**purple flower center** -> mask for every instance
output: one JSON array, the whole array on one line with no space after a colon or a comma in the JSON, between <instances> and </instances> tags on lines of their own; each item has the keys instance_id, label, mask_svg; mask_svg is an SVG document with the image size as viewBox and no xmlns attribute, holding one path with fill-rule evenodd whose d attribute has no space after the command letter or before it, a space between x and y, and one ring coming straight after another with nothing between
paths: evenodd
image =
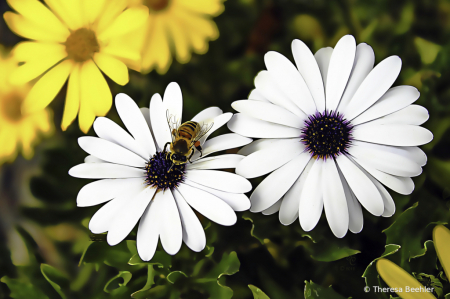
<instances>
[{"instance_id":1,"label":"purple flower center","mask_svg":"<svg viewBox=\"0 0 450 299\"><path fill-rule=\"evenodd\" d=\"M348 153L347 150L351 143L352 138L351 133L353 126L341 114L331 111L326 111L323 113L316 112L316 114L309 116L307 120L305 120L305 126L302 130L301 140L306 146L307 151L313 156L324 159L330 158L334 158L342 153Z\"/></svg>"},{"instance_id":2,"label":"purple flower center","mask_svg":"<svg viewBox=\"0 0 450 299\"><path fill-rule=\"evenodd\" d=\"M166 154L162 152L157 152L147 163L145 168L146 172L146 177L145 182L150 186L165 190L170 189L172 190L184 181L185 171L185 165L175 165L168 159L166 159Z\"/></svg>"}]
</instances>

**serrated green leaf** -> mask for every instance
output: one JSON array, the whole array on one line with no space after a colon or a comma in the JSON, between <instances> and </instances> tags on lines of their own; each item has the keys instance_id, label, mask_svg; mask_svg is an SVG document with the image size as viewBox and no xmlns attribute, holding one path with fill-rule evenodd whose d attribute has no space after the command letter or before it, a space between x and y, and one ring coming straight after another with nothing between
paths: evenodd
<instances>
[{"instance_id":1,"label":"serrated green leaf","mask_svg":"<svg viewBox=\"0 0 450 299\"><path fill-rule=\"evenodd\" d=\"M326 288L316 284L314 282L310 281L311 282L305 281L305 288L304 293L305 299L347 299L337 293L330 287Z\"/></svg>"},{"instance_id":2,"label":"serrated green leaf","mask_svg":"<svg viewBox=\"0 0 450 299\"><path fill-rule=\"evenodd\" d=\"M128 271L120 271L118 275L115 276L108 281L104 287L104 292L109 293L113 295L121 295L125 293L128 289L126 286L131 279L132 278L132 274ZM114 284L117 283L117 287L110 285L114 283ZM123 283L118 282L122 281L123 279Z\"/></svg>"},{"instance_id":3,"label":"serrated green leaf","mask_svg":"<svg viewBox=\"0 0 450 299\"><path fill-rule=\"evenodd\" d=\"M170 255L165 252L161 251L156 251L154 256L151 260L146 262L141 259L137 253L132 256L129 260L128 263L130 265L139 265L143 264L156 265L160 268L168 268L171 266L171 262L172 258Z\"/></svg>"},{"instance_id":4,"label":"serrated green leaf","mask_svg":"<svg viewBox=\"0 0 450 299\"><path fill-rule=\"evenodd\" d=\"M248 286L252 292L254 299L270 299L262 290L253 285L248 285Z\"/></svg>"},{"instance_id":5,"label":"serrated green leaf","mask_svg":"<svg viewBox=\"0 0 450 299\"><path fill-rule=\"evenodd\" d=\"M328 246L324 246L323 242L312 244L311 249L312 254L311 257L317 261L328 262L334 261L351 256L360 253L360 251L356 250L346 247L342 247L336 243L332 243Z\"/></svg>"},{"instance_id":6,"label":"serrated green leaf","mask_svg":"<svg viewBox=\"0 0 450 299\"><path fill-rule=\"evenodd\" d=\"M61 297L61 298L65 299L67 298L63 291L63 290L67 290L69 287L69 281L60 271L53 267L47 264L41 264L40 268L42 273L44 277L52 286L55 290Z\"/></svg>"},{"instance_id":7,"label":"serrated green leaf","mask_svg":"<svg viewBox=\"0 0 450 299\"><path fill-rule=\"evenodd\" d=\"M173 271L167 275L167 279L170 283L174 284L177 280L184 277L185 278L189 277L184 272L180 271Z\"/></svg>"},{"instance_id":8,"label":"serrated green leaf","mask_svg":"<svg viewBox=\"0 0 450 299\"><path fill-rule=\"evenodd\" d=\"M156 271L154 270L153 265L148 265L147 280L145 285L142 289L138 291L133 293L131 296L133 298L147 298L148 296L148 292L154 284L154 276L156 275Z\"/></svg>"},{"instance_id":9,"label":"serrated green leaf","mask_svg":"<svg viewBox=\"0 0 450 299\"><path fill-rule=\"evenodd\" d=\"M11 292L9 297L16 299L31 299L29 298L38 299L50 299L44 293L31 283L24 282L18 279L15 279L3 276L0 281L7 285Z\"/></svg>"}]
</instances>

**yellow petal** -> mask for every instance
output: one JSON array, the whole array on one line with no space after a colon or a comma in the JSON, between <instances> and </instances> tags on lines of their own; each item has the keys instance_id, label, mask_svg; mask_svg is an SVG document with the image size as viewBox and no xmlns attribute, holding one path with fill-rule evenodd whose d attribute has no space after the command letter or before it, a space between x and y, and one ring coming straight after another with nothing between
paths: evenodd
<instances>
[{"instance_id":1,"label":"yellow petal","mask_svg":"<svg viewBox=\"0 0 450 299\"><path fill-rule=\"evenodd\" d=\"M175 46L175 50L177 59L180 63L186 63L191 59L190 47L189 42L183 28L182 24L180 24L178 20L170 19L165 22L168 30Z\"/></svg>"},{"instance_id":2,"label":"yellow petal","mask_svg":"<svg viewBox=\"0 0 450 299\"><path fill-rule=\"evenodd\" d=\"M64 112L62 120L61 125L62 130L65 131L68 127L75 119L78 113L80 105L80 64L76 64L73 69L72 73L70 75L68 84L67 95L66 99L65 104Z\"/></svg>"},{"instance_id":3,"label":"yellow petal","mask_svg":"<svg viewBox=\"0 0 450 299\"><path fill-rule=\"evenodd\" d=\"M214 40L218 38L219 32L215 23L215 22L207 18L194 14L181 10L177 10L179 11L174 11L174 15L179 19L181 23L183 28L187 29L191 32L194 31L199 33L209 39Z\"/></svg>"},{"instance_id":4,"label":"yellow petal","mask_svg":"<svg viewBox=\"0 0 450 299\"><path fill-rule=\"evenodd\" d=\"M197 13L206 14L214 16L221 14L224 10L223 0L191 0L187 1L176 1L176 5L178 5L188 9L193 12Z\"/></svg>"},{"instance_id":5,"label":"yellow petal","mask_svg":"<svg viewBox=\"0 0 450 299\"><path fill-rule=\"evenodd\" d=\"M436 299L430 292L426 292L424 286L408 273L406 271L389 260L382 258L377 261L376 266L378 272L387 285L391 288L394 288L397 295L404 299Z\"/></svg>"},{"instance_id":6,"label":"yellow petal","mask_svg":"<svg viewBox=\"0 0 450 299\"><path fill-rule=\"evenodd\" d=\"M94 23L105 8L106 2L106 0L94 0L96 1L90 0L83 0L84 12L86 16L87 20L86 21L90 24Z\"/></svg>"},{"instance_id":7,"label":"yellow petal","mask_svg":"<svg viewBox=\"0 0 450 299\"><path fill-rule=\"evenodd\" d=\"M32 113L45 108L57 95L67 79L72 69L74 64L71 60L65 60L46 73L33 87L30 91L25 100L23 104L22 109L23 113Z\"/></svg>"},{"instance_id":8,"label":"yellow petal","mask_svg":"<svg viewBox=\"0 0 450 299\"><path fill-rule=\"evenodd\" d=\"M45 6L40 2L36 0L7 0L7 1L11 7L28 20L51 33L62 37L63 38L67 38L70 33L67 27Z\"/></svg>"},{"instance_id":9,"label":"yellow petal","mask_svg":"<svg viewBox=\"0 0 450 299\"><path fill-rule=\"evenodd\" d=\"M159 16L155 15L154 17L149 19L147 34L147 40L144 45L143 49L142 58L142 70L141 70L144 74L149 72L155 67L160 74L166 73L172 61L171 51L170 50L168 38L164 26L163 19Z\"/></svg>"},{"instance_id":10,"label":"yellow petal","mask_svg":"<svg viewBox=\"0 0 450 299\"><path fill-rule=\"evenodd\" d=\"M81 77L80 81L81 91L81 106L83 106L83 102L87 101L92 108L95 115L100 116L105 116L111 108L112 104L112 95L108 85L105 79L98 68L92 60L89 60L84 63L81 69Z\"/></svg>"},{"instance_id":11,"label":"yellow petal","mask_svg":"<svg viewBox=\"0 0 450 299\"><path fill-rule=\"evenodd\" d=\"M106 46L101 49L101 52L107 54L114 56L122 60L127 60L138 61L140 60L140 56L139 52L133 49L128 48L124 45L122 45L119 43L111 42Z\"/></svg>"},{"instance_id":12,"label":"yellow petal","mask_svg":"<svg viewBox=\"0 0 450 299\"><path fill-rule=\"evenodd\" d=\"M97 32L101 32L105 30L127 7L127 0L117 0L113 1L107 1L103 11L101 12L99 17L98 20L97 28Z\"/></svg>"},{"instance_id":13,"label":"yellow petal","mask_svg":"<svg viewBox=\"0 0 450 299\"><path fill-rule=\"evenodd\" d=\"M32 60L19 67L13 71L10 77L10 83L16 85L21 85L26 83L38 77L57 63L66 58L67 54L63 51L58 54L51 54L53 55L44 56L39 59Z\"/></svg>"},{"instance_id":14,"label":"yellow petal","mask_svg":"<svg viewBox=\"0 0 450 299\"><path fill-rule=\"evenodd\" d=\"M107 54L100 53L96 53L93 58L98 67L109 77L118 84L123 86L128 83L129 79L128 70L127 66L122 62L111 56Z\"/></svg>"},{"instance_id":15,"label":"yellow petal","mask_svg":"<svg viewBox=\"0 0 450 299\"><path fill-rule=\"evenodd\" d=\"M7 160L14 159L17 153L17 138L16 134L17 134L13 128L9 128L8 126L3 126L0 130L0 141L2 145L0 148L0 160Z\"/></svg>"},{"instance_id":16,"label":"yellow petal","mask_svg":"<svg viewBox=\"0 0 450 299\"><path fill-rule=\"evenodd\" d=\"M82 7L80 1L75 1L47 0L43 0L51 9L71 30L75 30L80 28L84 25L83 21L84 17L82 15Z\"/></svg>"},{"instance_id":17,"label":"yellow petal","mask_svg":"<svg viewBox=\"0 0 450 299\"><path fill-rule=\"evenodd\" d=\"M130 8L126 10L122 13L103 31L98 31L98 39L104 42L112 38L126 34L140 27L144 24L148 17L148 7L142 5L137 7Z\"/></svg>"},{"instance_id":18,"label":"yellow petal","mask_svg":"<svg viewBox=\"0 0 450 299\"><path fill-rule=\"evenodd\" d=\"M64 45L59 44L55 43L31 42L27 41L28 42L21 42L16 45L12 51L12 54L17 61L22 62L26 62L32 60L39 59L43 58L47 56L60 56L64 54L67 56L67 53Z\"/></svg>"},{"instance_id":19,"label":"yellow petal","mask_svg":"<svg viewBox=\"0 0 450 299\"><path fill-rule=\"evenodd\" d=\"M88 133L88 132L92 125L95 119L95 114L92 107L91 106L88 98L82 98L81 101L80 105L80 109L78 118L80 130L81 129L84 133Z\"/></svg>"},{"instance_id":20,"label":"yellow petal","mask_svg":"<svg viewBox=\"0 0 450 299\"><path fill-rule=\"evenodd\" d=\"M450 230L445 227L446 226L441 225L437 225L433 230L433 239L439 260L444 269L447 278L450 278Z\"/></svg>"},{"instance_id":21,"label":"yellow petal","mask_svg":"<svg viewBox=\"0 0 450 299\"><path fill-rule=\"evenodd\" d=\"M42 41L60 42L62 43L66 41L66 36L60 34L56 34L47 30L32 22L20 15L11 12L7 12L4 14L4 18L9 28L15 33L20 36L30 39Z\"/></svg>"}]
</instances>

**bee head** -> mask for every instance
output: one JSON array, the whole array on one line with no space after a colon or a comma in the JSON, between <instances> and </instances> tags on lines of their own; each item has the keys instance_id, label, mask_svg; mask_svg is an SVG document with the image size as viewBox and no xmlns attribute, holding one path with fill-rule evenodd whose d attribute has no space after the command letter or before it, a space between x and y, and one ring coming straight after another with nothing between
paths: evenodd
<instances>
[{"instance_id":1,"label":"bee head","mask_svg":"<svg viewBox=\"0 0 450 299\"><path fill-rule=\"evenodd\" d=\"M187 160L186 156L177 154L172 154L170 158L171 161L176 165L184 164L188 161Z\"/></svg>"}]
</instances>

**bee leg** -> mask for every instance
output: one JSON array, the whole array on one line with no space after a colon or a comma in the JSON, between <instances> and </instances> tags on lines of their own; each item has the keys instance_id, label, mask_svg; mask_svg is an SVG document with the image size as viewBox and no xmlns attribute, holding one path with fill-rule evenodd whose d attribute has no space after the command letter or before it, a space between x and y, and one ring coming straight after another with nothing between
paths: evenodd
<instances>
[{"instance_id":1,"label":"bee leg","mask_svg":"<svg viewBox=\"0 0 450 299\"><path fill-rule=\"evenodd\" d=\"M188 159L189 162L192 163L191 159L194 153L194 151L192 150L190 155Z\"/></svg>"},{"instance_id":2,"label":"bee leg","mask_svg":"<svg viewBox=\"0 0 450 299\"><path fill-rule=\"evenodd\" d=\"M202 157L202 148L199 141L196 141L194 145L196 149L200 152L200 157Z\"/></svg>"},{"instance_id":3,"label":"bee leg","mask_svg":"<svg viewBox=\"0 0 450 299\"><path fill-rule=\"evenodd\" d=\"M166 152L167 145L171 144L169 143L171 142L167 142L164 147L163 153L167 153Z\"/></svg>"}]
</instances>

